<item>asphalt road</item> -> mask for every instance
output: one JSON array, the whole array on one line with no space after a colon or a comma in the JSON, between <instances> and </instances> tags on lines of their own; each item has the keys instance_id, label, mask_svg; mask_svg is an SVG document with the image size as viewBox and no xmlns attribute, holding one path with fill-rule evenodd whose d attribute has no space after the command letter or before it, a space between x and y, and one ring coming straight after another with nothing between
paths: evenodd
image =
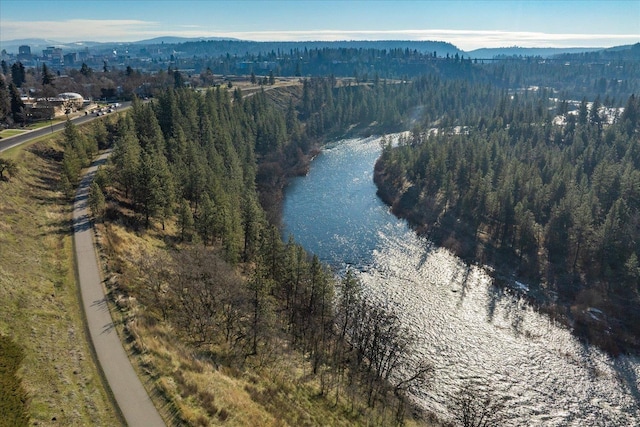
<instances>
[{"instance_id":1,"label":"asphalt road","mask_svg":"<svg viewBox=\"0 0 640 427\"><path fill-rule=\"evenodd\" d=\"M0 140L0 152L1 152L19 145L32 139L59 131L65 128L65 122L58 123L35 130L28 131L19 135L14 136ZM98 118L97 116L90 114L85 116L83 115L72 118L72 123L79 125L86 123ZM124 110L130 107L131 103L129 102L123 102L119 108L118 106L118 111Z\"/></svg>"},{"instance_id":2,"label":"asphalt road","mask_svg":"<svg viewBox=\"0 0 640 427\"><path fill-rule=\"evenodd\" d=\"M118 405L129 427L146 427L165 426L164 422L151 401L147 392L133 368L123 347L114 325L108 306L94 243L94 232L89 212L88 203L89 188L98 166L106 161L109 153L105 153L95 160L82 179L75 197L73 215L75 253L79 283L87 325L99 364Z\"/></svg>"}]
</instances>

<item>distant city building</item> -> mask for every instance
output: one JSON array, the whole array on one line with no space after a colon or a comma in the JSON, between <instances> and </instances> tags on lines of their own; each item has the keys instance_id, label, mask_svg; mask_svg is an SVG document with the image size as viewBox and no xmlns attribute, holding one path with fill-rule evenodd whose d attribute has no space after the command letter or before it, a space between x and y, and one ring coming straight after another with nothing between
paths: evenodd
<instances>
[{"instance_id":1,"label":"distant city building","mask_svg":"<svg viewBox=\"0 0 640 427\"><path fill-rule=\"evenodd\" d=\"M31 46L24 45L19 47L18 48L18 56L16 56L16 59L21 62L25 63L30 61L34 58L31 54Z\"/></svg>"},{"instance_id":2,"label":"distant city building","mask_svg":"<svg viewBox=\"0 0 640 427\"><path fill-rule=\"evenodd\" d=\"M63 57L65 67L66 66L71 66L75 64L78 60L78 56L77 53L73 52L71 53L65 54Z\"/></svg>"},{"instance_id":3,"label":"distant city building","mask_svg":"<svg viewBox=\"0 0 640 427\"><path fill-rule=\"evenodd\" d=\"M17 58L18 61L29 61L32 59L32 55L30 46L26 45L21 45L23 46L19 46L19 48Z\"/></svg>"},{"instance_id":4,"label":"distant city building","mask_svg":"<svg viewBox=\"0 0 640 427\"><path fill-rule=\"evenodd\" d=\"M52 65L57 66L61 66L63 63L63 53L61 48L53 47L48 47L43 50L43 58L45 61L49 61Z\"/></svg>"},{"instance_id":5,"label":"distant city building","mask_svg":"<svg viewBox=\"0 0 640 427\"><path fill-rule=\"evenodd\" d=\"M83 96L77 93L71 92L66 92L57 95L55 98L37 98L27 97L21 98L25 105L25 111L30 120L46 120L75 112L82 108L85 103Z\"/></svg>"},{"instance_id":6,"label":"distant city building","mask_svg":"<svg viewBox=\"0 0 640 427\"><path fill-rule=\"evenodd\" d=\"M50 60L54 58L55 57L61 57L62 55L62 49L51 46L43 50L43 57L46 59Z\"/></svg>"},{"instance_id":7,"label":"distant city building","mask_svg":"<svg viewBox=\"0 0 640 427\"><path fill-rule=\"evenodd\" d=\"M84 61L90 58L91 56L88 48L86 46L85 49L81 51L78 52L78 60L80 61Z\"/></svg>"}]
</instances>

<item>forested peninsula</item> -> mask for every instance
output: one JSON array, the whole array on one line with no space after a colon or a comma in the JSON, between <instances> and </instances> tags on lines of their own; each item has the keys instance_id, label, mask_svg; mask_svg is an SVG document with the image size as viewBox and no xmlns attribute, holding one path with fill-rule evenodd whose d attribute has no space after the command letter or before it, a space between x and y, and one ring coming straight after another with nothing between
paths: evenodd
<instances>
[{"instance_id":1,"label":"forested peninsula","mask_svg":"<svg viewBox=\"0 0 640 427\"><path fill-rule=\"evenodd\" d=\"M406 218L421 233L470 262L491 266L498 282L522 294L542 310L572 327L578 336L614 354L640 350L639 245L638 210L640 206L640 142L638 136L640 122L638 98L631 95L621 110L598 98L589 103L585 99L573 106L566 100L557 100L546 90L503 92L473 86L469 108L477 107L478 114L456 113L458 126L417 127L394 148L387 142L374 170L380 197L391 206L396 215Z\"/></svg>"}]
</instances>

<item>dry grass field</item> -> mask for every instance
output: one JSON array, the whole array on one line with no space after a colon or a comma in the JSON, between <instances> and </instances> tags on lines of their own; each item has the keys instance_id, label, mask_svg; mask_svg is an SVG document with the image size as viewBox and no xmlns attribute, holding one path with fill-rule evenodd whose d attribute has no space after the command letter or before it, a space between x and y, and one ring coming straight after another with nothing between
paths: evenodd
<instances>
[{"instance_id":1,"label":"dry grass field","mask_svg":"<svg viewBox=\"0 0 640 427\"><path fill-rule=\"evenodd\" d=\"M121 424L104 388L87 342L74 273L70 219L71 205L56 188L59 174L60 147L53 140L43 140L2 153L2 157L11 158L18 163L18 174L7 181L0 181L0 334L8 336L23 349L25 356L20 373L23 384L29 396L29 412L32 425L48 426L53 425L78 426L96 425L109 426Z\"/></svg>"},{"instance_id":2,"label":"dry grass field","mask_svg":"<svg viewBox=\"0 0 640 427\"><path fill-rule=\"evenodd\" d=\"M116 221L98 225L99 245L106 271L108 288L113 300L112 313L134 366L145 382L156 384L151 397L169 425L216 426L348 426L387 425L393 418L394 408L383 414L352 408L342 397L337 404L331 396L320 396L320 377L311 375L311 365L297 353L278 348L256 359L247 359L242 363L230 359L228 349L212 346L193 347L180 339L181 333L139 303L143 298L137 279L140 275L141 258L151 258L153 253L167 250L166 234L160 233L159 225L143 232L133 232Z\"/></svg>"}]
</instances>

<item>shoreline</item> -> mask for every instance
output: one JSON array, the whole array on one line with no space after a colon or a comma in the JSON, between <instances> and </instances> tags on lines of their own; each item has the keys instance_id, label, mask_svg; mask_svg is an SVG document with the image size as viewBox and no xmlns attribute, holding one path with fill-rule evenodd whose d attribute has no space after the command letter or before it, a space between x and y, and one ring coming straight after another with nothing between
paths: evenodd
<instances>
[{"instance_id":1,"label":"shoreline","mask_svg":"<svg viewBox=\"0 0 640 427\"><path fill-rule=\"evenodd\" d=\"M408 208L405 198L410 191L400 189L388 180L379 158L375 163L373 179L377 189L377 195L389 208L396 217L406 220L411 229L419 235L450 251L465 263L481 266L493 280L493 286L524 298L534 309L566 327L583 343L594 345L612 357L623 354L640 355L640 340L627 332L615 319L610 319L606 312L624 313L624 301L609 301L610 309L606 311L570 300L567 295L562 295L549 288L540 275L531 274L532 268L522 268L516 255L506 250L502 250L491 243L469 233L466 225L459 222L443 221L430 226L425 224L425 217ZM559 274L553 277L559 282L568 283L571 288L580 288L580 278L574 275ZM546 269L552 270L552 266L544 265Z\"/></svg>"}]
</instances>

